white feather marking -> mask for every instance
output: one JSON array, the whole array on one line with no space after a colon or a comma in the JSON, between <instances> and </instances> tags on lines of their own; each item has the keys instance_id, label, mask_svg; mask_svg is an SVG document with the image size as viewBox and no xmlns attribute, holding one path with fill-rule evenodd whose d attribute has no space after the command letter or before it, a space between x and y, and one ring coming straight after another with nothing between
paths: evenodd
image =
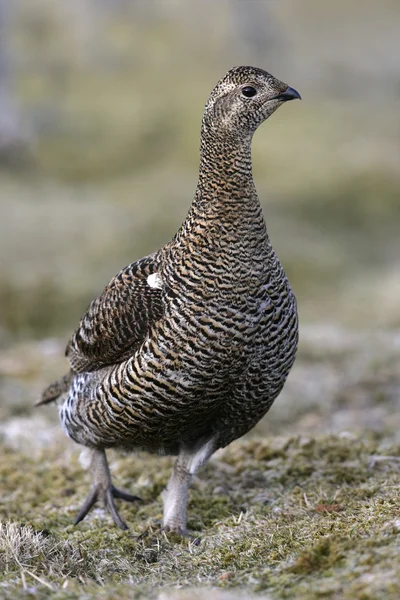
<instances>
[{"instance_id":1,"label":"white feather marking","mask_svg":"<svg viewBox=\"0 0 400 600\"><path fill-rule=\"evenodd\" d=\"M161 289L163 284L161 277L156 273L152 274L150 274L147 278L147 282L150 287L156 289Z\"/></svg>"}]
</instances>

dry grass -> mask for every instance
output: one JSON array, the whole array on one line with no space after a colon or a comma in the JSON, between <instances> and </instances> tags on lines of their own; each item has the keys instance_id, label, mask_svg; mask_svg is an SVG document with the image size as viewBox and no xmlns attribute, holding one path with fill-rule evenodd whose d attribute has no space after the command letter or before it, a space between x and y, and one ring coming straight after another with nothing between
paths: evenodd
<instances>
[{"instance_id":1,"label":"dry grass","mask_svg":"<svg viewBox=\"0 0 400 600\"><path fill-rule=\"evenodd\" d=\"M386 455L380 442L333 436L317 438L286 438L235 443L211 463L197 479L191 493L189 527L201 537L187 539L161 533L159 529L160 505L159 493L167 478L170 461L144 457L119 459L114 464L115 475L121 480L139 477L146 469L146 485L139 486L147 504L139 508L123 508L133 529L126 533L115 530L102 510L97 510L76 530L69 524L86 489L75 460L63 466L65 480L54 475L64 463L63 455L55 448L30 465L30 472L20 470L21 461L17 454L8 454L9 467L15 470L13 504L17 510L6 503L2 511L11 521L0 529L3 574L2 579L4 587L18 591L29 577L34 578L41 597L45 597L49 588L60 591L67 585L72 599L81 587L90 597L128 585L149 597L156 597L160 588L193 586L244 587L250 592L263 590L279 598L293 597L295 589L297 598L316 598L338 594L345 598L354 598L354 590L360 589L371 595L376 588L392 599L399 592L397 556L400 526L396 512L400 454L398 446L385 447ZM29 524L21 525L22 513ZM34 496L26 491L35 486Z\"/></svg>"}]
</instances>

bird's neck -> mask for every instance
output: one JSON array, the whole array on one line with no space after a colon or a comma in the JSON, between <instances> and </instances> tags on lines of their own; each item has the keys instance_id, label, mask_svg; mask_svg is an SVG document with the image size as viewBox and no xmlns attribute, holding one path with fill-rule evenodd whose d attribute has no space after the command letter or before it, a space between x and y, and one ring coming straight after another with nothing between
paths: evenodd
<instances>
[{"instance_id":1,"label":"bird's neck","mask_svg":"<svg viewBox=\"0 0 400 600\"><path fill-rule=\"evenodd\" d=\"M199 178L196 193L187 217L177 236L179 241L191 243L189 238L197 237L203 237L206 244L219 243L220 236L226 236L229 240L229 244L237 242L241 244L245 241L249 247L258 242L254 237L255 230L262 233L261 237L265 240L266 234L265 225L252 174L251 149L251 139L241 140L216 139L203 135L201 144Z\"/></svg>"},{"instance_id":2,"label":"bird's neck","mask_svg":"<svg viewBox=\"0 0 400 600\"><path fill-rule=\"evenodd\" d=\"M227 270L242 279L250 277L261 278L267 273L272 274L281 268L271 245L253 179L251 157L251 139L236 144L202 139L199 180L195 196L186 219L170 245L175 271L179 271L179 265L186 269L188 263L200 265L203 272L207 265L214 265L216 260L227 265Z\"/></svg>"},{"instance_id":3,"label":"bird's neck","mask_svg":"<svg viewBox=\"0 0 400 600\"><path fill-rule=\"evenodd\" d=\"M224 137L218 138L208 136L203 133L201 141L199 179L194 203L209 211L223 213L234 208L240 212L248 202L258 201L253 179L251 155L251 138L238 140Z\"/></svg>"}]
</instances>

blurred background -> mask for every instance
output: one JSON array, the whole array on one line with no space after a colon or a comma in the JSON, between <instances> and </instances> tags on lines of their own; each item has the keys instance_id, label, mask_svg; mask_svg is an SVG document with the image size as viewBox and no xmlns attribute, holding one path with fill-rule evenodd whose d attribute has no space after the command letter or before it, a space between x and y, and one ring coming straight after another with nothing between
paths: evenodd
<instances>
[{"instance_id":1,"label":"blurred background","mask_svg":"<svg viewBox=\"0 0 400 600\"><path fill-rule=\"evenodd\" d=\"M301 326L300 356L278 409L273 409L262 431L282 423L285 431L366 427L400 429L390 416L398 405L400 332L400 119L399 0L359 1L281 0L158 1L132 0L12 0L0 0L0 395L0 418L25 413L46 380L64 371L63 347L89 302L121 267L160 247L170 239L186 216L197 182L199 134L203 105L216 82L232 65L249 64L262 67L300 91L304 101L285 105L256 134L253 147L255 180L273 242L298 297Z\"/></svg>"}]
</instances>

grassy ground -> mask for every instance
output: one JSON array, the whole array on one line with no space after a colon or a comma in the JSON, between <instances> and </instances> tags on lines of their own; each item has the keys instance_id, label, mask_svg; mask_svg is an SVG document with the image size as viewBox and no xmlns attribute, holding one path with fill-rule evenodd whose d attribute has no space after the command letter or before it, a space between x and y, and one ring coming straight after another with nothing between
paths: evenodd
<instances>
[{"instance_id":1,"label":"grassy ground","mask_svg":"<svg viewBox=\"0 0 400 600\"><path fill-rule=\"evenodd\" d=\"M400 449L398 398L398 349L400 342L398 334L352 333L335 328L305 328L299 359L284 393L252 435L217 453L195 480L190 491L188 524L193 537L183 539L160 531L162 505L160 494L167 481L172 463L170 458L143 455L131 456L109 453L116 483L142 496L143 504L121 506L121 512L130 525L129 532L118 531L100 506L77 528L71 523L88 490L89 476L79 464L79 449L67 440L61 431L53 408L32 411L31 404L41 385L62 368L61 343L54 341L18 344L0 355L1 388L0 529L0 597L75 598L188 598L249 598L253 593L262 598L339 598L353 599L398 598L400 575L398 556L400 540L400 518L398 504Z\"/></svg>"}]
</instances>

